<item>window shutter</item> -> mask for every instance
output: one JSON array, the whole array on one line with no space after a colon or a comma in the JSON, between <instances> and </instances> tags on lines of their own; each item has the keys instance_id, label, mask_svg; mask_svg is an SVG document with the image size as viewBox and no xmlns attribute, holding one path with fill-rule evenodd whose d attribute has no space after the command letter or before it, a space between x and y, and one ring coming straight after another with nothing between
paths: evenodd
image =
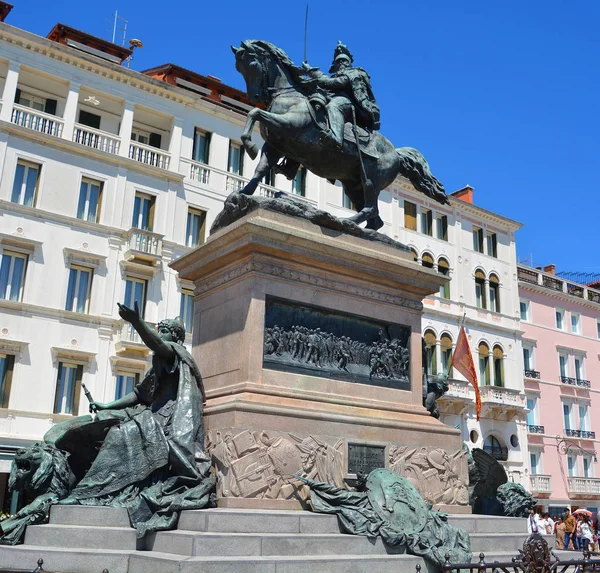
<instances>
[{"instance_id":1,"label":"window shutter","mask_svg":"<svg viewBox=\"0 0 600 573\"><path fill-rule=\"evenodd\" d=\"M239 170L239 175L243 177L244 169L244 161L245 151L243 147L241 147L240 150Z\"/></svg>"},{"instance_id":2,"label":"window shutter","mask_svg":"<svg viewBox=\"0 0 600 573\"><path fill-rule=\"evenodd\" d=\"M44 108L44 112L51 115L56 115L57 107L57 100L55 99L46 99Z\"/></svg>"},{"instance_id":3,"label":"window shutter","mask_svg":"<svg viewBox=\"0 0 600 573\"><path fill-rule=\"evenodd\" d=\"M150 133L149 140L149 145L156 148L161 148L161 138L162 140L161 134L155 133Z\"/></svg>"},{"instance_id":4,"label":"window shutter","mask_svg":"<svg viewBox=\"0 0 600 573\"><path fill-rule=\"evenodd\" d=\"M404 200L404 224L406 229L412 230L416 231L417 226L416 217L416 204Z\"/></svg>"},{"instance_id":5,"label":"window shutter","mask_svg":"<svg viewBox=\"0 0 600 573\"><path fill-rule=\"evenodd\" d=\"M448 220L447 216L443 216L441 219L442 223L442 237L439 237L442 239L447 241L448 239Z\"/></svg>"},{"instance_id":6,"label":"window shutter","mask_svg":"<svg viewBox=\"0 0 600 573\"><path fill-rule=\"evenodd\" d=\"M5 370L4 372L0 372L0 381L4 378L4 382L2 386L2 392L0 396L0 408L8 408L11 388L12 382L12 377L14 366L14 355L6 355Z\"/></svg>"},{"instance_id":7,"label":"window shutter","mask_svg":"<svg viewBox=\"0 0 600 573\"><path fill-rule=\"evenodd\" d=\"M155 213L155 204L156 200L155 197L152 197L150 202L148 218L148 231L153 231L153 224Z\"/></svg>"},{"instance_id":8,"label":"window shutter","mask_svg":"<svg viewBox=\"0 0 600 573\"><path fill-rule=\"evenodd\" d=\"M19 88L17 88L15 94L15 98L14 103L18 104L20 103L21 91Z\"/></svg>"},{"instance_id":9,"label":"window shutter","mask_svg":"<svg viewBox=\"0 0 600 573\"><path fill-rule=\"evenodd\" d=\"M209 158L210 148L212 133L210 132L206 132L205 135L205 150L203 160L204 163L208 165L209 163Z\"/></svg>"},{"instance_id":10,"label":"window shutter","mask_svg":"<svg viewBox=\"0 0 600 573\"><path fill-rule=\"evenodd\" d=\"M78 365L76 371L76 378L74 391L73 404L73 415L78 417L79 410L79 406L81 390L81 385L83 373L83 365Z\"/></svg>"},{"instance_id":11,"label":"window shutter","mask_svg":"<svg viewBox=\"0 0 600 573\"><path fill-rule=\"evenodd\" d=\"M198 147L197 143L198 137L198 131L199 131L196 127L194 130L193 145L192 154L192 158L195 162L196 161L198 160L197 155L197 147Z\"/></svg>"},{"instance_id":12,"label":"window shutter","mask_svg":"<svg viewBox=\"0 0 600 573\"><path fill-rule=\"evenodd\" d=\"M426 346L430 347L436 345L436 338L435 334L431 331L425 331L424 338Z\"/></svg>"},{"instance_id":13,"label":"window shutter","mask_svg":"<svg viewBox=\"0 0 600 573\"><path fill-rule=\"evenodd\" d=\"M59 411L60 398L59 394L60 382L61 370L64 363L60 362L58 364L56 381L55 388L54 413L58 413Z\"/></svg>"}]
</instances>

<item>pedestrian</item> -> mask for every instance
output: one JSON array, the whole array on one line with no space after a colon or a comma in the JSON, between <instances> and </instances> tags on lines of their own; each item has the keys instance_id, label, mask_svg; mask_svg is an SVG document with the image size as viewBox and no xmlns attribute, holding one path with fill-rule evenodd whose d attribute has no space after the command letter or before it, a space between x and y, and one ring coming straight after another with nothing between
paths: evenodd
<instances>
[{"instance_id":1,"label":"pedestrian","mask_svg":"<svg viewBox=\"0 0 600 573\"><path fill-rule=\"evenodd\" d=\"M589 518L586 514L581 516L580 524L582 547L582 551L586 552L590 551L590 544L593 543L593 539L594 535L592 529Z\"/></svg>"},{"instance_id":2,"label":"pedestrian","mask_svg":"<svg viewBox=\"0 0 600 573\"><path fill-rule=\"evenodd\" d=\"M533 507L530 510L530 514L528 518L527 527L529 534L540 534L545 532L545 529L538 514Z\"/></svg>"},{"instance_id":3,"label":"pedestrian","mask_svg":"<svg viewBox=\"0 0 600 573\"><path fill-rule=\"evenodd\" d=\"M565 531L564 542L564 549L567 550L571 549L570 545L574 536L575 531L576 527L576 520L571 514L569 509L565 509L564 516Z\"/></svg>"},{"instance_id":4,"label":"pedestrian","mask_svg":"<svg viewBox=\"0 0 600 573\"><path fill-rule=\"evenodd\" d=\"M546 531L546 534L551 535L554 533L554 528L555 526L554 521L550 516L548 512L544 513L544 523Z\"/></svg>"},{"instance_id":5,"label":"pedestrian","mask_svg":"<svg viewBox=\"0 0 600 573\"><path fill-rule=\"evenodd\" d=\"M573 543L574 545L574 550L581 551L583 546L582 539L582 533L581 528L583 517L582 513L577 516L577 518L575 531L575 535Z\"/></svg>"},{"instance_id":6,"label":"pedestrian","mask_svg":"<svg viewBox=\"0 0 600 573\"><path fill-rule=\"evenodd\" d=\"M556 540L556 549L565 549L565 524L563 518L559 515L556 522L556 530L555 534Z\"/></svg>"}]
</instances>

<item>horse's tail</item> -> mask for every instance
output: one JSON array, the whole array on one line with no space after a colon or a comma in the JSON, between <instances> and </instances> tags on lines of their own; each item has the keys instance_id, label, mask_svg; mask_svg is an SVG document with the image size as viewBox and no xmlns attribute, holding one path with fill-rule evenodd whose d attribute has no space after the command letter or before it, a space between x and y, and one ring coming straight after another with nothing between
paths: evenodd
<instances>
[{"instance_id":1,"label":"horse's tail","mask_svg":"<svg viewBox=\"0 0 600 573\"><path fill-rule=\"evenodd\" d=\"M400 167L399 174L407 178L413 185L418 190L430 197L443 204L450 204L443 186L431 173L428 163L420 152L414 148L406 147L401 148L395 148L400 160Z\"/></svg>"}]
</instances>

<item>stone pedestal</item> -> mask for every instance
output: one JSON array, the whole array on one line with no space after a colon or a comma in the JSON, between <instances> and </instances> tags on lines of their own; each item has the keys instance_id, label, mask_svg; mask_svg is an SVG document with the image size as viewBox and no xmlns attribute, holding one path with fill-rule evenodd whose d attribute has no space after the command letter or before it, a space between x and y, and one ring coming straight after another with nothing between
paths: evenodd
<instances>
[{"instance_id":1,"label":"stone pedestal","mask_svg":"<svg viewBox=\"0 0 600 573\"><path fill-rule=\"evenodd\" d=\"M182 279L195 283L193 355L199 365L207 393L205 416L207 447L214 460L219 479L218 493L222 507L283 508L301 507L307 490L288 476L297 474L344 486L344 479L355 477L356 468L384 465L410 478L426 499L451 512L468 512L467 465L459 432L431 417L422 405L421 342L422 298L437 291L446 278L415 263L407 250L322 228L308 221L259 208L211 236L205 244L172 264ZM330 351L330 361L324 365L325 346L312 352L308 340L295 358L280 350L267 334L275 326L291 338L296 327L319 328L321 341L333 331L343 350ZM397 348L410 363L403 378L374 363L380 346ZM367 366L357 367L341 356L360 341L368 350ZM379 327L379 341L372 337Z\"/></svg>"}]
</instances>

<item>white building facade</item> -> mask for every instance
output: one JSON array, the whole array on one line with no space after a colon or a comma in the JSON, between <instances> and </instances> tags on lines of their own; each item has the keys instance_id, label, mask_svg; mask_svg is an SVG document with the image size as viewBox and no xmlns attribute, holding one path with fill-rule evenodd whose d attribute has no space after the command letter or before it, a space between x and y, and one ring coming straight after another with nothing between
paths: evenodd
<instances>
[{"instance_id":1,"label":"white building facade","mask_svg":"<svg viewBox=\"0 0 600 573\"><path fill-rule=\"evenodd\" d=\"M40 439L54 423L88 412L82 382L97 401L111 401L128 392L149 366L149 351L118 316L116 302L137 303L149 323L181 314L189 331L193 306L192 285L179 280L168 264L203 241L226 196L243 185L257 164L242 153L239 141L248 108L241 93L220 83L217 79L167 67L147 71L154 77L128 69L85 37L58 43L0 22L0 512L10 503L3 496L13 451ZM490 352L479 361L490 386L483 389L484 411L480 424L475 422L473 395L458 375L452 375L451 392L443 401L444 421L461 429L466 442L481 448L491 435L508 451L507 465L518 476L523 463L525 439L523 392L514 234L520 225L452 197L450 207L434 204L401 179L380 200L383 231L412 247L421 262L451 275L449 290L426 301L423 325L433 371L443 372L464 312L475 359L484 342ZM267 195L278 189L303 195L307 202L342 216L352 213L340 188L302 170L293 182L275 174L259 191ZM474 228L481 229L481 251L473 245Z\"/></svg>"}]
</instances>

